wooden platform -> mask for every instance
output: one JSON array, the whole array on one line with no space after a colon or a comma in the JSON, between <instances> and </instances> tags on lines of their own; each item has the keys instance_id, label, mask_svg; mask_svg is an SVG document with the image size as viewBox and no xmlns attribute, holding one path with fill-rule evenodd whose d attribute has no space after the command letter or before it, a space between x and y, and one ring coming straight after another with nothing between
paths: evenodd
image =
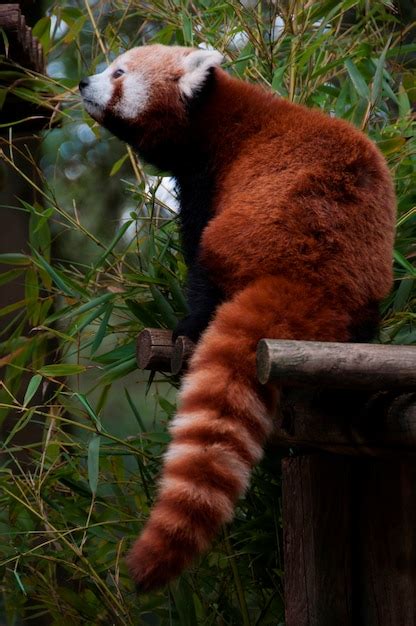
<instances>
[{"instance_id":1,"label":"wooden platform","mask_svg":"<svg viewBox=\"0 0 416 626\"><path fill-rule=\"evenodd\" d=\"M32 34L31 28L26 25L25 17L22 14L19 4L13 4L0 4L0 27L6 35L7 42L4 37L0 37L0 54L18 64L24 68L32 70L39 73L44 73L45 65L42 47L36 38Z\"/></svg>"},{"instance_id":2,"label":"wooden platform","mask_svg":"<svg viewBox=\"0 0 416 626\"><path fill-rule=\"evenodd\" d=\"M1 87L6 89L6 98L1 109L1 125L0 133L8 133L8 124L14 133L30 133L44 128L49 122L51 115L51 110L20 97L13 91L15 87L22 87L29 72L33 81L37 81L39 76L45 73L45 61L42 47L37 38L33 36L32 31L26 24L25 18L21 11L19 4L0 4L0 28L3 34L0 38L0 68L2 72L0 76Z\"/></svg>"},{"instance_id":3,"label":"wooden platform","mask_svg":"<svg viewBox=\"0 0 416 626\"><path fill-rule=\"evenodd\" d=\"M285 626L413 626L416 622L416 347L263 340L258 346L258 373L260 382L277 385L281 392L281 402L276 418L274 442L289 452L282 465L285 583ZM138 340L138 362L142 368L177 372L184 368L193 348L189 342L182 337L172 346L171 331L146 329Z\"/></svg>"}]
</instances>

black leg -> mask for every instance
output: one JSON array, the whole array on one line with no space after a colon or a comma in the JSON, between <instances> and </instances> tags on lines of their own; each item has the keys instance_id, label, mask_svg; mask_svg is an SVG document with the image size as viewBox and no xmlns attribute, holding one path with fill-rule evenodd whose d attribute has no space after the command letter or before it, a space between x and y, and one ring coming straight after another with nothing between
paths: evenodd
<instances>
[{"instance_id":1,"label":"black leg","mask_svg":"<svg viewBox=\"0 0 416 626\"><path fill-rule=\"evenodd\" d=\"M223 298L221 291L210 279L206 270L197 262L189 268L187 288L187 297L189 313L184 319L180 321L173 333L174 341L178 336L183 335L195 342L197 342L201 334L208 325L217 307Z\"/></svg>"}]
</instances>

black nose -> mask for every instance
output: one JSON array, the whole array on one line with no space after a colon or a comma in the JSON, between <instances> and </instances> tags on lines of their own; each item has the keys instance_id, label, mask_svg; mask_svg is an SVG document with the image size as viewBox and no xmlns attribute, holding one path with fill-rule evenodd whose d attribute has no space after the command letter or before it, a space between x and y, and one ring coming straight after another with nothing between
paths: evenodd
<instances>
[{"instance_id":1,"label":"black nose","mask_svg":"<svg viewBox=\"0 0 416 626\"><path fill-rule=\"evenodd\" d=\"M79 89L82 93L82 90L88 86L89 82L89 78L87 77L88 78L83 78L79 83Z\"/></svg>"}]
</instances>

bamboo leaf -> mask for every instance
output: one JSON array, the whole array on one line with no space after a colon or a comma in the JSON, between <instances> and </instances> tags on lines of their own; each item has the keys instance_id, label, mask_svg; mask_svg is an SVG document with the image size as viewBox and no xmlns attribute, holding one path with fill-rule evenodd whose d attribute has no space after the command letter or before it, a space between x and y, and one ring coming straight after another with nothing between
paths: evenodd
<instances>
[{"instance_id":1,"label":"bamboo leaf","mask_svg":"<svg viewBox=\"0 0 416 626\"><path fill-rule=\"evenodd\" d=\"M88 449L88 458L87 462L88 468L88 480L91 491L94 496L97 492L99 473L99 464L100 442L101 438L100 435L94 434L89 442Z\"/></svg>"},{"instance_id":2,"label":"bamboo leaf","mask_svg":"<svg viewBox=\"0 0 416 626\"><path fill-rule=\"evenodd\" d=\"M107 384L117 379L125 376L131 372L137 369L136 356L111 365L106 367L105 375L101 379L103 384Z\"/></svg>"},{"instance_id":3,"label":"bamboo leaf","mask_svg":"<svg viewBox=\"0 0 416 626\"><path fill-rule=\"evenodd\" d=\"M146 429L142 418L138 410L129 393L127 388L124 388L125 393L130 407L137 422L142 432L145 432Z\"/></svg>"},{"instance_id":4,"label":"bamboo leaf","mask_svg":"<svg viewBox=\"0 0 416 626\"><path fill-rule=\"evenodd\" d=\"M91 300L84 304L79 307L71 309L63 315L60 319L66 319L66 318L80 315L107 302L115 297L115 294L107 293Z\"/></svg>"},{"instance_id":5,"label":"bamboo leaf","mask_svg":"<svg viewBox=\"0 0 416 626\"><path fill-rule=\"evenodd\" d=\"M111 177L115 175L121 168L129 156L127 152L126 154L116 161L113 165L109 175Z\"/></svg>"},{"instance_id":6,"label":"bamboo leaf","mask_svg":"<svg viewBox=\"0 0 416 626\"><path fill-rule=\"evenodd\" d=\"M151 432L153 433L147 432L149 433L143 433L144 438L152 442L159 443L167 444L171 441L171 437L168 433L156 432Z\"/></svg>"},{"instance_id":7,"label":"bamboo leaf","mask_svg":"<svg viewBox=\"0 0 416 626\"><path fill-rule=\"evenodd\" d=\"M29 268L26 273L25 286L25 296L28 303L32 301L37 301L39 296L39 286L37 272L33 268Z\"/></svg>"},{"instance_id":8,"label":"bamboo leaf","mask_svg":"<svg viewBox=\"0 0 416 626\"><path fill-rule=\"evenodd\" d=\"M186 12L184 10L182 13L182 21L184 41L186 45L193 45L193 34L192 19L190 15Z\"/></svg>"},{"instance_id":9,"label":"bamboo leaf","mask_svg":"<svg viewBox=\"0 0 416 626\"><path fill-rule=\"evenodd\" d=\"M393 254L394 258L399 265L403 268L412 276L416 277L416 267L415 267L410 263L407 260L399 251L395 250Z\"/></svg>"},{"instance_id":10,"label":"bamboo leaf","mask_svg":"<svg viewBox=\"0 0 416 626\"><path fill-rule=\"evenodd\" d=\"M377 103L381 97L382 93L383 81L383 75L385 63L386 55L391 42L391 36L388 41L376 63L376 69L372 86L371 91L371 101L374 106Z\"/></svg>"},{"instance_id":11,"label":"bamboo leaf","mask_svg":"<svg viewBox=\"0 0 416 626\"><path fill-rule=\"evenodd\" d=\"M399 108L399 113L400 117L405 118L410 114L412 109L409 97L402 83L399 87L399 94L398 98Z\"/></svg>"},{"instance_id":12,"label":"bamboo leaf","mask_svg":"<svg viewBox=\"0 0 416 626\"><path fill-rule=\"evenodd\" d=\"M404 310L406 306L412 292L415 281L414 279L403 279L400 283L399 287L396 292L393 303L393 310L398 311Z\"/></svg>"},{"instance_id":13,"label":"bamboo leaf","mask_svg":"<svg viewBox=\"0 0 416 626\"><path fill-rule=\"evenodd\" d=\"M369 88L364 78L357 68L353 61L350 59L346 59L344 63L356 91L361 98L368 101L370 98L370 93Z\"/></svg>"},{"instance_id":14,"label":"bamboo leaf","mask_svg":"<svg viewBox=\"0 0 416 626\"><path fill-rule=\"evenodd\" d=\"M135 220L127 220L119 230L113 238L109 245L98 259L94 264L89 276L91 276L93 271L100 267L112 252L116 245L124 235L128 229Z\"/></svg>"},{"instance_id":15,"label":"bamboo leaf","mask_svg":"<svg viewBox=\"0 0 416 626\"><path fill-rule=\"evenodd\" d=\"M51 41L51 18L48 16L41 18L34 26L32 29L33 34L40 42L45 52L47 52L49 49Z\"/></svg>"},{"instance_id":16,"label":"bamboo leaf","mask_svg":"<svg viewBox=\"0 0 416 626\"><path fill-rule=\"evenodd\" d=\"M87 368L85 366L74 364L61 364L57 365L48 365L41 368L38 371L39 374L46 377L55 377L76 375L85 372Z\"/></svg>"},{"instance_id":17,"label":"bamboo leaf","mask_svg":"<svg viewBox=\"0 0 416 626\"><path fill-rule=\"evenodd\" d=\"M127 299L125 302L128 308L139 321L145 326L153 327L155 324L154 314L149 310L149 303L143 302L139 303L133 300Z\"/></svg>"},{"instance_id":18,"label":"bamboo leaf","mask_svg":"<svg viewBox=\"0 0 416 626\"><path fill-rule=\"evenodd\" d=\"M178 321L176 316L173 311L172 307L164 295L162 294L158 288L153 285L150 285L150 289L155 303L157 307L161 314L163 321L168 327L173 328L177 325Z\"/></svg>"},{"instance_id":19,"label":"bamboo leaf","mask_svg":"<svg viewBox=\"0 0 416 626\"><path fill-rule=\"evenodd\" d=\"M98 330L95 336L94 341L91 347L91 355L95 354L95 353L100 346L106 334L109 321L111 314L113 310L113 305L111 304L106 306L105 313Z\"/></svg>"},{"instance_id":20,"label":"bamboo leaf","mask_svg":"<svg viewBox=\"0 0 416 626\"><path fill-rule=\"evenodd\" d=\"M95 361L99 363L110 364L122 360L134 357L136 349L136 343L137 342L133 341L129 343L118 347L110 351L95 357Z\"/></svg>"},{"instance_id":21,"label":"bamboo leaf","mask_svg":"<svg viewBox=\"0 0 416 626\"><path fill-rule=\"evenodd\" d=\"M98 431L101 432L102 428L101 421L100 417L96 414L88 400L84 394L78 393L74 393L74 397L76 397L84 407L96 426Z\"/></svg>"},{"instance_id":22,"label":"bamboo leaf","mask_svg":"<svg viewBox=\"0 0 416 626\"><path fill-rule=\"evenodd\" d=\"M57 270L53 269L51 265L35 250L33 252L36 259L39 265L45 270L57 287L67 295L74 297L77 297L77 293L71 288L61 274Z\"/></svg>"},{"instance_id":23,"label":"bamboo leaf","mask_svg":"<svg viewBox=\"0 0 416 626\"><path fill-rule=\"evenodd\" d=\"M187 302L185 297L184 292L179 283L174 277L170 276L169 275L168 280L169 288L174 301L176 307L178 311L179 311L184 315L188 314L189 310Z\"/></svg>"},{"instance_id":24,"label":"bamboo leaf","mask_svg":"<svg viewBox=\"0 0 416 626\"><path fill-rule=\"evenodd\" d=\"M0 317L6 316L7 315L21 308L25 307L27 303L26 299L25 299L18 301L4 307L0 309Z\"/></svg>"},{"instance_id":25,"label":"bamboo leaf","mask_svg":"<svg viewBox=\"0 0 416 626\"><path fill-rule=\"evenodd\" d=\"M402 136L397 136L395 137L381 140L377 142L378 148L382 151L384 155L388 155L393 153L398 152L402 149L406 142L406 139Z\"/></svg>"},{"instance_id":26,"label":"bamboo leaf","mask_svg":"<svg viewBox=\"0 0 416 626\"><path fill-rule=\"evenodd\" d=\"M37 391L42 380L42 376L39 374L35 374L31 379L27 387L23 402L23 406L26 407Z\"/></svg>"},{"instance_id":27,"label":"bamboo leaf","mask_svg":"<svg viewBox=\"0 0 416 626\"><path fill-rule=\"evenodd\" d=\"M80 322L78 320L72 324L74 325L69 332L70 337L80 333L96 319L102 315L106 309L106 305L94 310Z\"/></svg>"},{"instance_id":28,"label":"bamboo leaf","mask_svg":"<svg viewBox=\"0 0 416 626\"><path fill-rule=\"evenodd\" d=\"M15 577L19 587L23 593L23 594L27 596L27 593L25 588L22 582L19 573L16 571L18 570L13 570L13 573Z\"/></svg>"},{"instance_id":29,"label":"bamboo leaf","mask_svg":"<svg viewBox=\"0 0 416 626\"><path fill-rule=\"evenodd\" d=\"M14 280L22 274L24 270L15 269L17 270L12 270L5 272L0 273L0 285L3 285L8 283Z\"/></svg>"},{"instance_id":30,"label":"bamboo leaf","mask_svg":"<svg viewBox=\"0 0 416 626\"><path fill-rule=\"evenodd\" d=\"M4 440L2 444L3 449L7 447L17 433L24 429L31 420L35 411L33 408L29 410L25 411L21 418L17 420L13 427L10 431L7 436Z\"/></svg>"},{"instance_id":31,"label":"bamboo leaf","mask_svg":"<svg viewBox=\"0 0 416 626\"><path fill-rule=\"evenodd\" d=\"M0 255L0 263L10 265L30 265L31 261L30 257L26 255L18 253L4 253Z\"/></svg>"}]
</instances>

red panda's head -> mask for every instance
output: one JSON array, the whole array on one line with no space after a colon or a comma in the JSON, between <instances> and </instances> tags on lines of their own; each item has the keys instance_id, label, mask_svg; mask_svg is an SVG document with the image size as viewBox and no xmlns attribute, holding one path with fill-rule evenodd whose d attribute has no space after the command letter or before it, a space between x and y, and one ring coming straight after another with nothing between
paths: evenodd
<instances>
[{"instance_id":1,"label":"red panda's head","mask_svg":"<svg viewBox=\"0 0 416 626\"><path fill-rule=\"evenodd\" d=\"M209 78L212 68L221 65L223 56L215 50L198 49L175 46L167 46L156 44L131 49L114 60L109 67L102 72L81 80L79 87L86 110L94 119L144 154L157 144L168 140L170 132L178 136L185 129L190 102L198 96Z\"/></svg>"}]
</instances>

